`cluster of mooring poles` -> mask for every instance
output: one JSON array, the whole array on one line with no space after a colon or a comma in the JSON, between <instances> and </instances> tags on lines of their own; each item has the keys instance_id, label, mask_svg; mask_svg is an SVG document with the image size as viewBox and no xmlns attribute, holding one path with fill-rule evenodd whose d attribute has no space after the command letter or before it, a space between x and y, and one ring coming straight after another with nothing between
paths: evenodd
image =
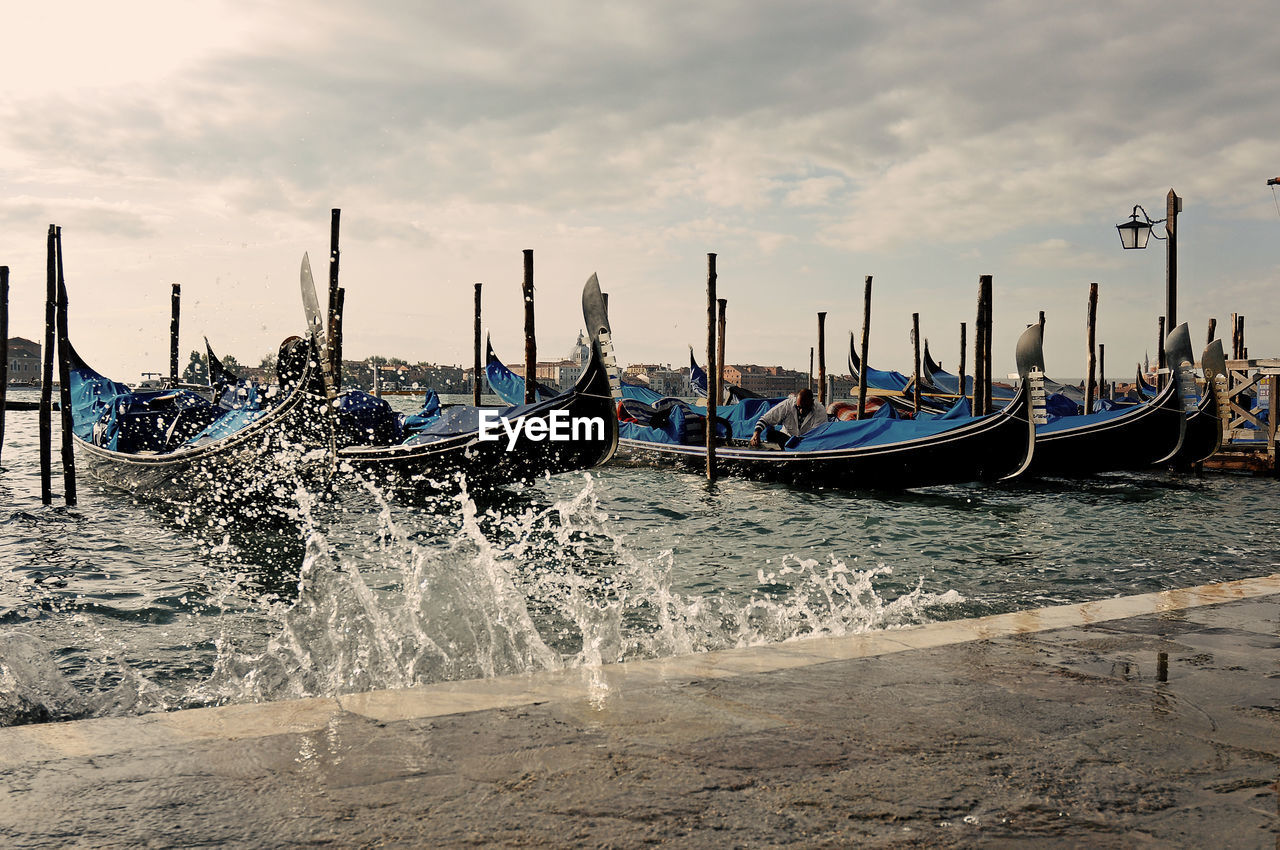
<instances>
[{"instance_id":1,"label":"cluster of mooring poles","mask_svg":"<svg viewBox=\"0 0 1280 850\"><path fill-rule=\"evenodd\" d=\"M41 398L39 408L39 437L42 504L52 504L52 430L54 354L56 350L59 381L59 403L61 426L61 458L63 467L64 497L66 506L75 506L77 499L72 432L73 425L70 398L70 366L67 327L67 297L62 258L61 228L51 223L47 238L47 266L44 345L42 351ZM7 276L6 272L4 290L7 314ZM3 334L7 338L7 315Z\"/></svg>"},{"instance_id":2,"label":"cluster of mooring poles","mask_svg":"<svg viewBox=\"0 0 1280 850\"><path fill-rule=\"evenodd\" d=\"M523 249L523 275L521 287L524 310L525 355L524 360L524 403L531 404L537 400L537 385L536 371L537 355L535 321L534 256L533 249ZM475 282L474 287L474 326L472 392L474 406L480 406L485 379L484 365L482 361L482 282Z\"/></svg>"},{"instance_id":3,"label":"cluster of mooring poles","mask_svg":"<svg viewBox=\"0 0 1280 850\"><path fill-rule=\"evenodd\" d=\"M61 245L61 228L50 224L48 235L46 321L43 351L40 411L40 437L42 500L46 505L52 502L52 389L55 350L59 375L65 503L72 506L76 502L66 314L67 300ZM717 298L716 253L707 254L707 383L706 474L710 481L716 477L715 416L724 388L727 299ZM330 412L341 386L344 290L339 284L339 237L341 209L331 209L328 303L325 352L319 352ZM1166 315L1158 317L1158 381L1162 387L1167 380L1168 367L1164 345L1166 326L1176 322L1176 221L1182 200L1170 189L1166 220L1138 222L1136 206L1132 221L1118 226L1125 247L1143 247L1152 224L1164 223L1168 248L1166 275ZM992 276L980 275L974 335L972 414L978 417L992 412ZM1116 395L1105 377L1105 345L1096 342L1098 283L1090 283L1087 311L1088 364L1085 391L1085 414L1093 410L1094 396ZM533 251L525 249L524 257L525 404L537 398ZM0 451L4 440L4 416L8 379L9 267L0 265ZM857 418L866 417L868 351L871 319L872 275L864 280L864 308L857 393ZM484 378L482 351L482 282L474 283L473 404L480 405ZM835 379L826 375L825 324L827 312L818 312L817 367L817 402L825 405L834 400ZM180 284L172 284L169 377L172 384L179 383ZM917 413L921 406L921 343L918 313L913 313L911 335L913 347L912 406ZM1231 360L1248 360L1243 314L1231 314ZM960 322L958 397L966 397L967 324ZM809 384L813 389L815 348L810 347ZM1210 318L1206 344L1214 339L1218 320ZM1040 311L1039 320L1042 334L1046 318ZM377 392L378 371L375 363L374 384Z\"/></svg>"},{"instance_id":4,"label":"cluster of mooring poles","mask_svg":"<svg viewBox=\"0 0 1280 850\"><path fill-rule=\"evenodd\" d=\"M8 364L8 321L9 299L9 266L0 266L0 453L2 453L4 438L5 412L7 407Z\"/></svg>"}]
</instances>

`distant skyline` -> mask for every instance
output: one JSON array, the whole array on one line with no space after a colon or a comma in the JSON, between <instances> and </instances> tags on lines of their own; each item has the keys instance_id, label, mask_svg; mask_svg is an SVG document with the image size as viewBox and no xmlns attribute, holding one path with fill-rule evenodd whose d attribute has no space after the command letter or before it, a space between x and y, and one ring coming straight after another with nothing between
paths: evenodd
<instances>
[{"instance_id":1,"label":"distant skyline","mask_svg":"<svg viewBox=\"0 0 1280 850\"><path fill-rule=\"evenodd\" d=\"M522 340L522 249L534 249L539 349L560 355L581 328L580 287L594 271L610 296L616 348L622 363L680 363L705 346L707 253L718 254L719 294L728 300L727 360L807 370L819 310L827 311L828 370L844 373L849 331L861 331L863 276L875 277L871 366L909 369L911 312L918 312L933 354L954 369L961 321L972 331L979 274L993 274L996 372L1011 371L1016 335L1044 309L1049 374L1083 375L1088 283L1100 283L1098 341L1106 345L1107 376L1123 380L1154 346L1164 295L1164 244L1122 252L1115 229L1137 203L1159 220L1170 187L1185 199L1179 234L1179 313L1199 350L1209 319L1245 313L1251 354L1280 357L1280 326L1270 314L1280 276L1280 203L1265 181L1280 174L1279 69L1268 3L777 3L402 3L83 2L7 8L0 114L0 264L11 267L10 335L42 339L46 226L61 224L74 345L98 367L123 380L167 369L170 283L183 284L182 363L207 334L216 350L253 364L303 327L297 273L304 251L321 267L328 250L329 209L342 209L341 274L347 297L345 356L469 364L473 283L484 282L484 320L502 357L515 358Z\"/></svg>"}]
</instances>

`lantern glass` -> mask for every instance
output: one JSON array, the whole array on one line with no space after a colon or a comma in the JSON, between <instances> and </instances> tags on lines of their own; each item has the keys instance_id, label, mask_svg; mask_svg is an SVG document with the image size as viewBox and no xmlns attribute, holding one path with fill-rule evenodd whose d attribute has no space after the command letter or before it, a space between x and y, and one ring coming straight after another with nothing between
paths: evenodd
<instances>
[{"instance_id":1,"label":"lantern glass","mask_svg":"<svg viewBox=\"0 0 1280 850\"><path fill-rule=\"evenodd\" d=\"M1147 245L1152 229L1149 224L1135 220L1116 226L1124 249L1144 249Z\"/></svg>"}]
</instances>

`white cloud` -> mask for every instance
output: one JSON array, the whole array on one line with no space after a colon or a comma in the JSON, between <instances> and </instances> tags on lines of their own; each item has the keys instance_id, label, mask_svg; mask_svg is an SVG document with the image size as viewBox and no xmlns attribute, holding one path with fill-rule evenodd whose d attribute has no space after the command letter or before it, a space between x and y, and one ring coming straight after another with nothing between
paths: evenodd
<instances>
[{"instance_id":1,"label":"white cloud","mask_svg":"<svg viewBox=\"0 0 1280 850\"><path fill-rule=\"evenodd\" d=\"M206 301L254 298L263 340L292 321L291 278L302 249L324 250L329 207L344 208L344 273L352 275L353 308L378 312L367 338L420 339L404 356L437 360L469 342L422 328L465 312L469 282L514 278L521 248L531 247L560 287L597 269L629 310L638 358L670 360L642 327L690 309L706 252L717 251L732 270L734 299L770 304L757 338L763 347L809 334L808 301L847 297L847 281L885 269L910 280L887 287L888 310L968 311L969 291L952 296L946 281L1005 266L1037 282L1009 299L1029 308L1062 279L1110 275L1109 293L1146 292L1151 264L1113 254L1111 227L1137 202L1155 213L1171 184L1187 198L1187 250L1201 250L1204 262L1261 288L1270 277L1253 254L1190 241L1234 220L1261 222L1275 211L1261 184L1280 169L1280 123L1271 104L1280 80L1262 3L1217 8L1179 1L1153 16L1144 4L787 4L783 6L654 3L625 7L567 2L305 4L287 1L233 10L214 1L163 7L131 2L115 17L74 5L54 28L31 9L20 13L21 63L37 70L39 85L0 93L0 179L15 189L0 207L12 260L39 266L43 227L53 220L66 225L68 250L92 251L103 289L145 300L160 280L214 281ZM197 317L232 340L241 338L234 307ZM437 315L383 309L392 303L439 305ZM515 328L515 312L495 297L494 322ZM776 302L780 279L799 316ZM100 327L110 327L112 302L102 299ZM1146 299L1127 307L1145 324Z\"/></svg>"},{"instance_id":2,"label":"white cloud","mask_svg":"<svg viewBox=\"0 0 1280 850\"><path fill-rule=\"evenodd\" d=\"M1114 252L1106 254L1085 249L1064 239L1052 238L1014 250L1010 255L1010 264L1035 268L1079 269L1093 270L1118 268L1122 265Z\"/></svg>"}]
</instances>

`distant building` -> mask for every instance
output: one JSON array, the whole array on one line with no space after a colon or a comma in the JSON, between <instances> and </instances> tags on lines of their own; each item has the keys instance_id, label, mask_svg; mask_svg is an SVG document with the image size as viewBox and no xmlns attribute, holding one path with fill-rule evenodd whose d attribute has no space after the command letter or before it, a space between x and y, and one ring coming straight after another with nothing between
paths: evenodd
<instances>
[{"instance_id":1,"label":"distant building","mask_svg":"<svg viewBox=\"0 0 1280 850\"><path fill-rule=\"evenodd\" d=\"M571 388L582 374L583 366L572 360L562 361L540 361L535 364L535 378L537 382L549 388L564 390ZM514 374L522 378L524 377L525 367L523 362L503 364Z\"/></svg>"},{"instance_id":2,"label":"distant building","mask_svg":"<svg viewBox=\"0 0 1280 850\"><path fill-rule=\"evenodd\" d=\"M633 364L626 367L623 373L623 378L633 382L643 383L647 385L649 382L649 376L652 372L670 368L661 364Z\"/></svg>"},{"instance_id":3,"label":"distant building","mask_svg":"<svg viewBox=\"0 0 1280 850\"><path fill-rule=\"evenodd\" d=\"M846 399L856 396L858 384L850 375L834 375L828 374L827 377L828 384L831 389L830 399Z\"/></svg>"},{"instance_id":4,"label":"distant building","mask_svg":"<svg viewBox=\"0 0 1280 850\"><path fill-rule=\"evenodd\" d=\"M735 364L724 366L724 379L727 385L735 385L762 396L774 398L788 395L810 385L808 374L786 369L780 366L766 366Z\"/></svg>"},{"instance_id":5,"label":"distant building","mask_svg":"<svg viewBox=\"0 0 1280 850\"><path fill-rule=\"evenodd\" d=\"M571 347L565 359L552 361L538 361L535 365L535 377L538 382L546 387L564 391L571 389L581 376L591 357L591 347L590 342L584 333L580 332L576 341ZM513 373L523 378L525 369L523 360L504 364Z\"/></svg>"},{"instance_id":6,"label":"distant building","mask_svg":"<svg viewBox=\"0 0 1280 850\"><path fill-rule=\"evenodd\" d=\"M42 349L40 344L23 338L9 338L8 343L8 383L18 385L36 385L40 383L41 375L41 355Z\"/></svg>"},{"instance_id":7,"label":"distant building","mask_svg":"<svg viewBox=\"0 0 1280 850\"><path fill-rule=\"evenodd\" d=\"M432 389L445 394L470 392L470 370L464 370L458 366L429 364L425 363L409 364L398 361L383 363L377 366L378 389L385 391ZM374 367L369 360L356 361L343 359L341 378L343 388L360 388L370 392L374 387Z\"/></svg>"},{"instance_id":8,"label":"distant building","mask_svg":"<svg viewBox=\"0 0 1280 850\"><path fill-rule=\"evenodd\" d=\"M590 343L584 333L580 331L579 336L573 347L571 349L566 359L576 363L584 369L590 358L591 352Z\"/></svg>"},{"instance_id":9,"label":"distant building","mask_svg":"<svg viewBox=\"0 0 1280 850\"><path fill-rule=\"evenodd\" d=\"M649 388L663 396L689 397L693 396L688 369L678 370L667 368L656 369L649 373Z\"/></svg>"}]
</instances>

